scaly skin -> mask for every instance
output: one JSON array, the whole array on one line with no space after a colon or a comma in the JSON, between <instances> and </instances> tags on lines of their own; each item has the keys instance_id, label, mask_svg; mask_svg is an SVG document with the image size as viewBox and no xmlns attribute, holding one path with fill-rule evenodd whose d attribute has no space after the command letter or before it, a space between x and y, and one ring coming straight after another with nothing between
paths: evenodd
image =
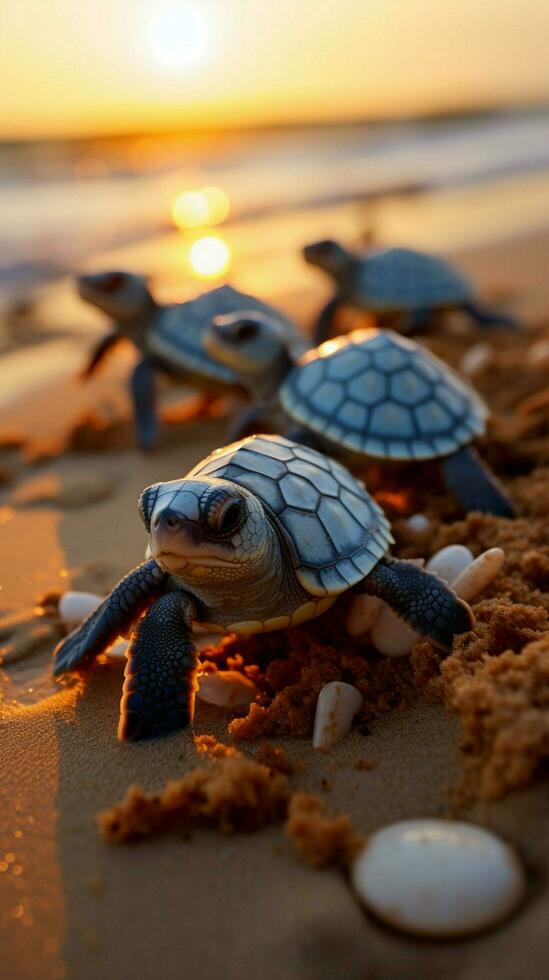
<instances>
[{"instance_id":1,"label":"scaly skin","mask_svg":"<svg viewBox=\"0 0 549 980\"><path fill-rule=\"evenodd\" d=\"M122 633L127 632L142 613L163 593L168 576L154 560L149 560L136 568L126 576L117 584L109 595L84 623L58 644L54 652L54 675L56 676L84 665L101 653Z\"/></svg>"},{"instance_id":2,"label":"scaly skin","mask_svg":"<svg viewBox=\"0 0 549 980\"><path fill-rule=\"evenodd\" d=\"M450 587L435 575L426 571L409 562L385 556L375 567L357 589L379 597L389 605L399 617L419 633L429 638L432 642L446 650L451 650L454 635L469 631L474 624L474 617L468 605L457 597Z\"/></svg>"},{"instance_id":3,"label":"scaly skin","mask_svg":"<svg viewBox=\"0 0 549 980\"><path fill-rule=\"evenodd\" d=\"M167 734L192 723L194 712L196 653L191 637L191 627L194 610L191 598L177 590L161 596L151 607L139 623L132 637L126 666L118 734L121 740L135 740Z\"/></svg>"}]
</instances>

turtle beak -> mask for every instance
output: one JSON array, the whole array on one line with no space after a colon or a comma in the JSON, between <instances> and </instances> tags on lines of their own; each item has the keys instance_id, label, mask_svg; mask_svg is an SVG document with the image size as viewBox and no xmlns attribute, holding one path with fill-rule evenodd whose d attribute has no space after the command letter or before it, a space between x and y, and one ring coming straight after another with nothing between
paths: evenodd
<instances>
[{"instance_id":1,"label":"turtle beak","mask_svg":"<svg viewBox=\"0 0 549 980\"><path fill-rule=\"evenodd\" d=\"M88 380L96 371L98 367L107 355L122 338L118 328L106 334L101 339L93 350L88 362L81 372L80 376L81 380Z\"/></svg>"}]
</instances>

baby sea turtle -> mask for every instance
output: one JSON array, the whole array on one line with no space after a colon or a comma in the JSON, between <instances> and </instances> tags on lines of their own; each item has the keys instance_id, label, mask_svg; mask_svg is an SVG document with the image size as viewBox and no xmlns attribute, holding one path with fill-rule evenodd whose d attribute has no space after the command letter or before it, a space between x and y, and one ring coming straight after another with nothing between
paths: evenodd
<instances>
[{"instance_id":1,"label":"baby sea turtle","mask_svg":"<svg viewBox=\"0 0 549 980\"><path fill-rule=\"evenodd\" d=\"M264 418L280 406L291 420L303 429L288 434L331 451L336 447L385 460L407 461L440 458L445 483L466 509L513 517L514 508L497 480L469 444L485 432L488 409L476 392L444 363L415 342L388 330L364 329L327 342L293 361L277 325L266 317L242 318L231 315L214 319L203 340L212 355L237 370L258 402L258 411Z\"/></svg>"},{"instance_id":2,"label":"baby sea turtle","mask_svg":"<svg viewBox=\"0 0 549 980\"><path fill-rule=\"evenodd\" d=\"M78 289L81 297L107 314L115 321L115 326L98 344L84 372L84 378L91 376L108 351L123 338L131 340L142 355L132 374L130 384L139 444L145 451L153 447L158 433L155 388L155 369L159 369L172 376L191 382L200 388L217 392L222 388L241 388L239 378L233 370L208 356L202 346L203 330L216 314L226 314L244 310L260 311L274 318L293 349L301 351L306 347L296 327L281 313L262 301L238 291L227 285L208 291L194 299L180 304L161 306L152 297L144 277L126 272L112 271L81 276L78 280Z\"/></svg>"},{"instance_id":3,"label":"baby sea turtle","mask_svg":"<svg viewBox=\"0 0 549 980\"><path fill-rule=\"evenodd\" d=\"M435 312L462 308L479 326L517 328L516 322L510 317L490 311L477 304L471 284L445 260L410 249L396 248L353 254L336 241L326 240L305 246L303 253L307 262L320 268L332 276L336 284L336 293L320 314L316 328L315 339L318 344L327 338L338 306L345 303L375 314L406 315L404 332L410 333L424 326Z\"/></svg>"},{"instance_id":4,"label":"baby sea turtle","mask_svg":"<svg viewBox=\"0 0 549 980\"><path fill-rule=\"evenodd\" d=\"M245 635L284 628L315 618L329 608L339 595L351 588L381 597L413 628L447 651L454 635L471 629L473 618L470 608L440 579L410 562L396 560L386 554L392 539L386 516L364 487L342 465L316 451L278 436L253 436L217 451L193 468L184 479L152 485L142 493L138 508L150 538L150 559L128 574L89 618L58 645L55 654L55 675L73 670L96 657L132 626L134 630L128 651L118 733L126 741L162 734L187 725L193 718L196 655L191 630L193 621L219 632Z\"/></svg>"}]
</instances>

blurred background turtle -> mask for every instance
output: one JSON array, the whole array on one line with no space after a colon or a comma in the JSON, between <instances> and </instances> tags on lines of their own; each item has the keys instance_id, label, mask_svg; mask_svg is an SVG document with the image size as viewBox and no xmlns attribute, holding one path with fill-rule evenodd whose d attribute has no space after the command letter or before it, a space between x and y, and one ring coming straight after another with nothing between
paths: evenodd
<instances>
[{"instance_id":1,"label":"blurred background turtle","mask_svg":"<svg viewBox=\"0 0 549 980\"><path fill-rule=\"evenodd\" d=\"M210 321L217 315L249 310L265 314L274 319L292 350L299 354L306 346L304 339L295 325L278 310L256 298L224 285L180 304L160 305L153 297L143 276L123 271L111 271L80 276L77 281L79 296L112 318L114 326L98 343L81 375L85 380L93 374L109 352L122 340L130 340L141 355L131 375L129 383L134 410L137 440L141 450L151 450L156 443L159 429L155 375L158 370L176 379L190 383L201 390L217 395L226 390L243 389L239 376L233 369L208 355L202 345L203 333Z\"/></svg>"},{"instance_id":2,"label":"blurred background turtle","mask_svg":"<svg viewBox=\"0 0 549 980\"><path fill-rule=\"evenodd\" d=\"M399 322L402 332L411 334L429 325L436 313L459 309L467 313L477 325L486 328L501 327L515 329L518 325L514 318L487 309L476 301L472 285L446 261L436 256L405 248L376 249L353 253L334 240L323 240L305 246L302 252L306 261L328 273L334 280L336 293L320 313L315 329L315 341L320 344L328 337L338 309L344 303L372 314Z\"/></svg>"}]
</instances>

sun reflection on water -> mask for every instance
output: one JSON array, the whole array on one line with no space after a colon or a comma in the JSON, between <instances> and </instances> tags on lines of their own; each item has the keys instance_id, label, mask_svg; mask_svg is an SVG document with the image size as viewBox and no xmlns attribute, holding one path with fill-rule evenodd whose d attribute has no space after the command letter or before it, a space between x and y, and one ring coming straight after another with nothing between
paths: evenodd
<instances>
[{"instance_id":1,"label":"sun reflection on water","mask_svg":"<svg viewBox=\"0 0 549 980\"><path fill-rule=\"evenodd\" d=\"M228 245L220 236L206 236L197 239L189 249L188 258L193 274L200 278L216 278L226 273L229 268L231 260L231 254Z\"/></svg>"}]
</instances>

